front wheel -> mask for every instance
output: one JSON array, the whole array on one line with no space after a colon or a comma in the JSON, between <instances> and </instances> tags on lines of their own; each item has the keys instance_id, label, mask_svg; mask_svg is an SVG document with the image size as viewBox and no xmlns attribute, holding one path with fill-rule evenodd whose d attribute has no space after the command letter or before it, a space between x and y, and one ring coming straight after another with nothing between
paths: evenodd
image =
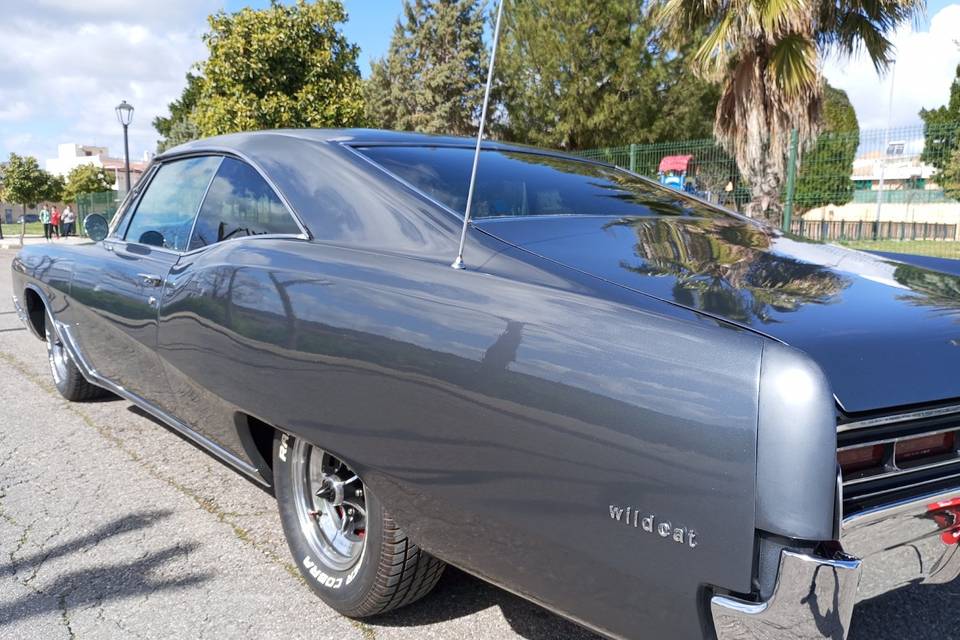
<instances>
[{"instance_id":1,"label":"front wheel","mask_svg":"<svg viewBox=\"0 0 960 640\"><path fill-rule=\"evenodd\" d=\"M291 435L277 432L273 450L275 491L282 523L289 546L299 569L311 587L324 602L343 615L359 618L375 615L406 605L426 595L438 581L446 564L423 551L407 537L361 480L344 462L328 452Z\"/></svg>"}]
</instances>

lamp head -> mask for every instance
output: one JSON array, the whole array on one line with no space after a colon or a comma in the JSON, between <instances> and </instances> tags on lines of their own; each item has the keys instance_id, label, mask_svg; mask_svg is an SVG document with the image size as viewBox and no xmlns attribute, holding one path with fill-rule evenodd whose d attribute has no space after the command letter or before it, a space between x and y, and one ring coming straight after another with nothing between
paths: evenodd
<instances>
[{"instance_id":1,"label":"lamp head","mask_svg":"<svg viewBox=\"0 0 960 640\"><path fill-rule=\"evenodd\" d=\"M132 121L134 107L124 100L114 108L119 121L123 126L128 126Z\"/></svg>"}]
</instances>

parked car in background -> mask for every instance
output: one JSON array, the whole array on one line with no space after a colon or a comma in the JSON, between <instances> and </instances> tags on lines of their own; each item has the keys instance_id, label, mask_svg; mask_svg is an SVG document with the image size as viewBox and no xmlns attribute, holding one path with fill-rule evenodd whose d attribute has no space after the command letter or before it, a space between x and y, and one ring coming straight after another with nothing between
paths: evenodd
<instances>
[{"instance_id":1,"label":"parked car in background","mask_svg":"<svg viewBox=\"0 0 960 640\"><path fill-rule=\"evenodd\" d=\"M959 278L950 273L795 238L611 166L525 147L484 142L462 270L454 268L473 154L471 140L362 130L288 130L239 134L191 142L159 155L110 223L91 215L86 229L96 244L26 247L12 264L16 305L29 329L47 343L53 381L66 399L84 400L110 391L143 408L225 463L274 492L294 560L313 590L334 609L354 618L380 614L426 595L449 562L612 638L842 638L856 601L917 581L944 582L957 577L960 498Z\"/></svg>"}]
</instances>

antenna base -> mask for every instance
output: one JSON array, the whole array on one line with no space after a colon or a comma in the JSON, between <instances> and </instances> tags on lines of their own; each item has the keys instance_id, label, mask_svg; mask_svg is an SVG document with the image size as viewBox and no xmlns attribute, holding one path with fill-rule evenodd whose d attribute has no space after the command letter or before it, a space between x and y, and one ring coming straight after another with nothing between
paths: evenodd
<instances>
[{"instance_id":1,"label":"antenna base","mask_svg":"<svg viewBox=\"0 0 960 640\"><path fill-rule=\"evenodd\" d=\"M465 265L462 256L458 256L454 262L450 266L454 269L461 270L465 269Z\"/></svg>"}]
</instances>

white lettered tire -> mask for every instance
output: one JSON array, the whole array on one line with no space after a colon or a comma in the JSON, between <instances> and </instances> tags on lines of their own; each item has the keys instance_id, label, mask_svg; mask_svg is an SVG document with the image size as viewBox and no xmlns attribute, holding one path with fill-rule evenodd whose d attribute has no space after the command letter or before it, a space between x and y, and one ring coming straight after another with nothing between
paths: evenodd
<instances>
[{"instance_id":1,"label":"white lettered tire","mask_svg":"<svg viewBox=\"0 0 960 640\"><path fill-rule=\"evenodd\" d=\"M310 586L324 602L343 615L355 618L369 617L406 605L426 595L440 578L446 564L423 551L403 533L377 499L347 465L331 454L291 435L278 432L274 442L273 459L274 488L283 527L294 561Z\"/></svg>"}]
</instances>

